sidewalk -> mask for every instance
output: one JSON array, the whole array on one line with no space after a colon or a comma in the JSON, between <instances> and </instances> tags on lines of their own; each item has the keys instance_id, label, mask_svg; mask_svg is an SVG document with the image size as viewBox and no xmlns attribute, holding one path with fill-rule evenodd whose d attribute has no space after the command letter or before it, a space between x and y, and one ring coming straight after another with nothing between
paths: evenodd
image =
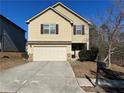
<instances>
[{"instance_id":1,"label":"sidewalk","mask_svg":"<svg viewBox=\"0 0 124 93\"><path fill-rule=\"evenodd\" d=\"M105 85L110 87L113 87L113 88L124 88L124 80L102 80L102 79L99 79L99 82L98 83L99 85ZM87 79L86 78L76 78L78 83L79 83L80 86L93 86L93 84L95 85L95 81L96 81L96 79L91 79L92 83ZM93 83L93 84L92 83Z\"/></svg>"}]
</instances>

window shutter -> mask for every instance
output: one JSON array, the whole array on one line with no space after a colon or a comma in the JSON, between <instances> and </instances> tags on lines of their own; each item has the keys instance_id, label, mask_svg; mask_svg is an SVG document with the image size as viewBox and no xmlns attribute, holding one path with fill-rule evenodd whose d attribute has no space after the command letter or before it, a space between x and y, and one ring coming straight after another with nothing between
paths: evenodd
<instances>
[{"instance_id":1,"label":"window shutter","mask_svg":"<svg viewBox=\"0 0 124 93\"><path fill-rule=\"evenodd\" d=\"M43 34L43 24L41 24L41 34Z\"/></svg>"},{"instance_id":2,"label":"window shutter","mask_svg":"<svg viewBox=\"0 0 124 93\"><path fill-rule=\"evenodd\" d=\"M59 28L57 23L56 25L56 34L60 33L59 32Z\"/></svg>"},{"instance_id":3,"label":"window shutter","mask_svg":"<svg viewBox=\"0 0 124 93\"><path fill-rule=\"evenodd\" d=\"M84 25L82 25L82 35L84 35Z\"/></svg>"},{"instance_id":4,"label":"window shutter","mask_svg":"<svg viewBox=\"0 0 124 93\"><path fill-rule=\"evenodd\" d=\"M73 33L75 36L76 32L76 25L74 25L73 29Z\"/></svg>"}]
</instances>

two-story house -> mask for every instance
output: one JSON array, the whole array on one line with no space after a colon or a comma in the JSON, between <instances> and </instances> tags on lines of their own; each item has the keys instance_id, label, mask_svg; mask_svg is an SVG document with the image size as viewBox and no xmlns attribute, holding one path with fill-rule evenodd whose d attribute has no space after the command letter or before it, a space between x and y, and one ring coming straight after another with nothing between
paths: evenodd
<instances>
[{"instance_id":1,"label":"two-story house","mask_svg":"<svg viewBox=\"0 0 124 93\"><path fill-rule=\"evenodd\" d=\"M90 22L85 19L67 7L61 3L60 2L42 11L28 20L27 19L28 29L28 48L29 60L36 61L65 61L72 58L72 57L74 58L78 56L78 51L82 49L89 49L89 28Z\"/></svg>"}]
</instances>

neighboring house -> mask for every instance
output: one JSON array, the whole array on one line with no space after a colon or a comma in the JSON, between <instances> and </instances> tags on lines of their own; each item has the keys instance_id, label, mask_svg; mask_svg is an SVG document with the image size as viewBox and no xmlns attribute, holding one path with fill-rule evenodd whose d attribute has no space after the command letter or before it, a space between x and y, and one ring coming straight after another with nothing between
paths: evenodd
<instances>
[{"instance_id":1,"label":"neighboring house","mask_svg":"<svg viewBox=\"0 0 124 93\"><path fill-rule=\"evenodd\" d=\"M72 55L73 57L77 57L78 55L78 51L84 49L89 49L89 28L90 22L85 19L73 11L66 7L66 6L59 2L51 7L49 7L46 9L42 11L28 20L27 21L29 33L28 34L28 48L29 60L38 61L66 61L67 59L71 59Z\"/></svg>"},{"instance_id":2,"label":"neighboring house","mask_svg":"<svg viewBox=\"0 0 124 93\"><path fill-rule=\"evenodd\" d=\"M2 15L0 15L0 51L5 52L24 52L25 50L25 42L26 44L25 35L25 31L21 28L6 18Z\"/></svg>"}]
</instances>

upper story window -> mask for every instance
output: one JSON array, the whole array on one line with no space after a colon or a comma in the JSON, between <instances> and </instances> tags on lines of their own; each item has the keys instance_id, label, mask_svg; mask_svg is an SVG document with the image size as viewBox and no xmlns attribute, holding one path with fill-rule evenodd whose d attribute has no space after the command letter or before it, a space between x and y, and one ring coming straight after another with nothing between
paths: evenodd
<instances>
[{"instance_id":1,"label":"upper story window","mask_svg":"<svg viewBox=\"0 0 124 93\"><path fill-rule=\"evenodd\" d=\"M76 25L76 34L82 34L82 25Z\"/></svg>"},{"instance_id":2,"label":"upper story window","mask_svg":"<svg viewBox=\"0 0 124 93\"><path fill-rule=\"evenodd\" d=\"M84 25L74 25L74 34L77 35L83 35L84 33Z\"/></svg>"},{"instance_id":3,"label":"upper story window","mask_svg":"<svg viewBox=\"0 0 124 93\"><path fill-rule=\"evenodd\" d=\"M41 34L58 34L58 24L41 24Z\"/></svg>"}]
</instances>

